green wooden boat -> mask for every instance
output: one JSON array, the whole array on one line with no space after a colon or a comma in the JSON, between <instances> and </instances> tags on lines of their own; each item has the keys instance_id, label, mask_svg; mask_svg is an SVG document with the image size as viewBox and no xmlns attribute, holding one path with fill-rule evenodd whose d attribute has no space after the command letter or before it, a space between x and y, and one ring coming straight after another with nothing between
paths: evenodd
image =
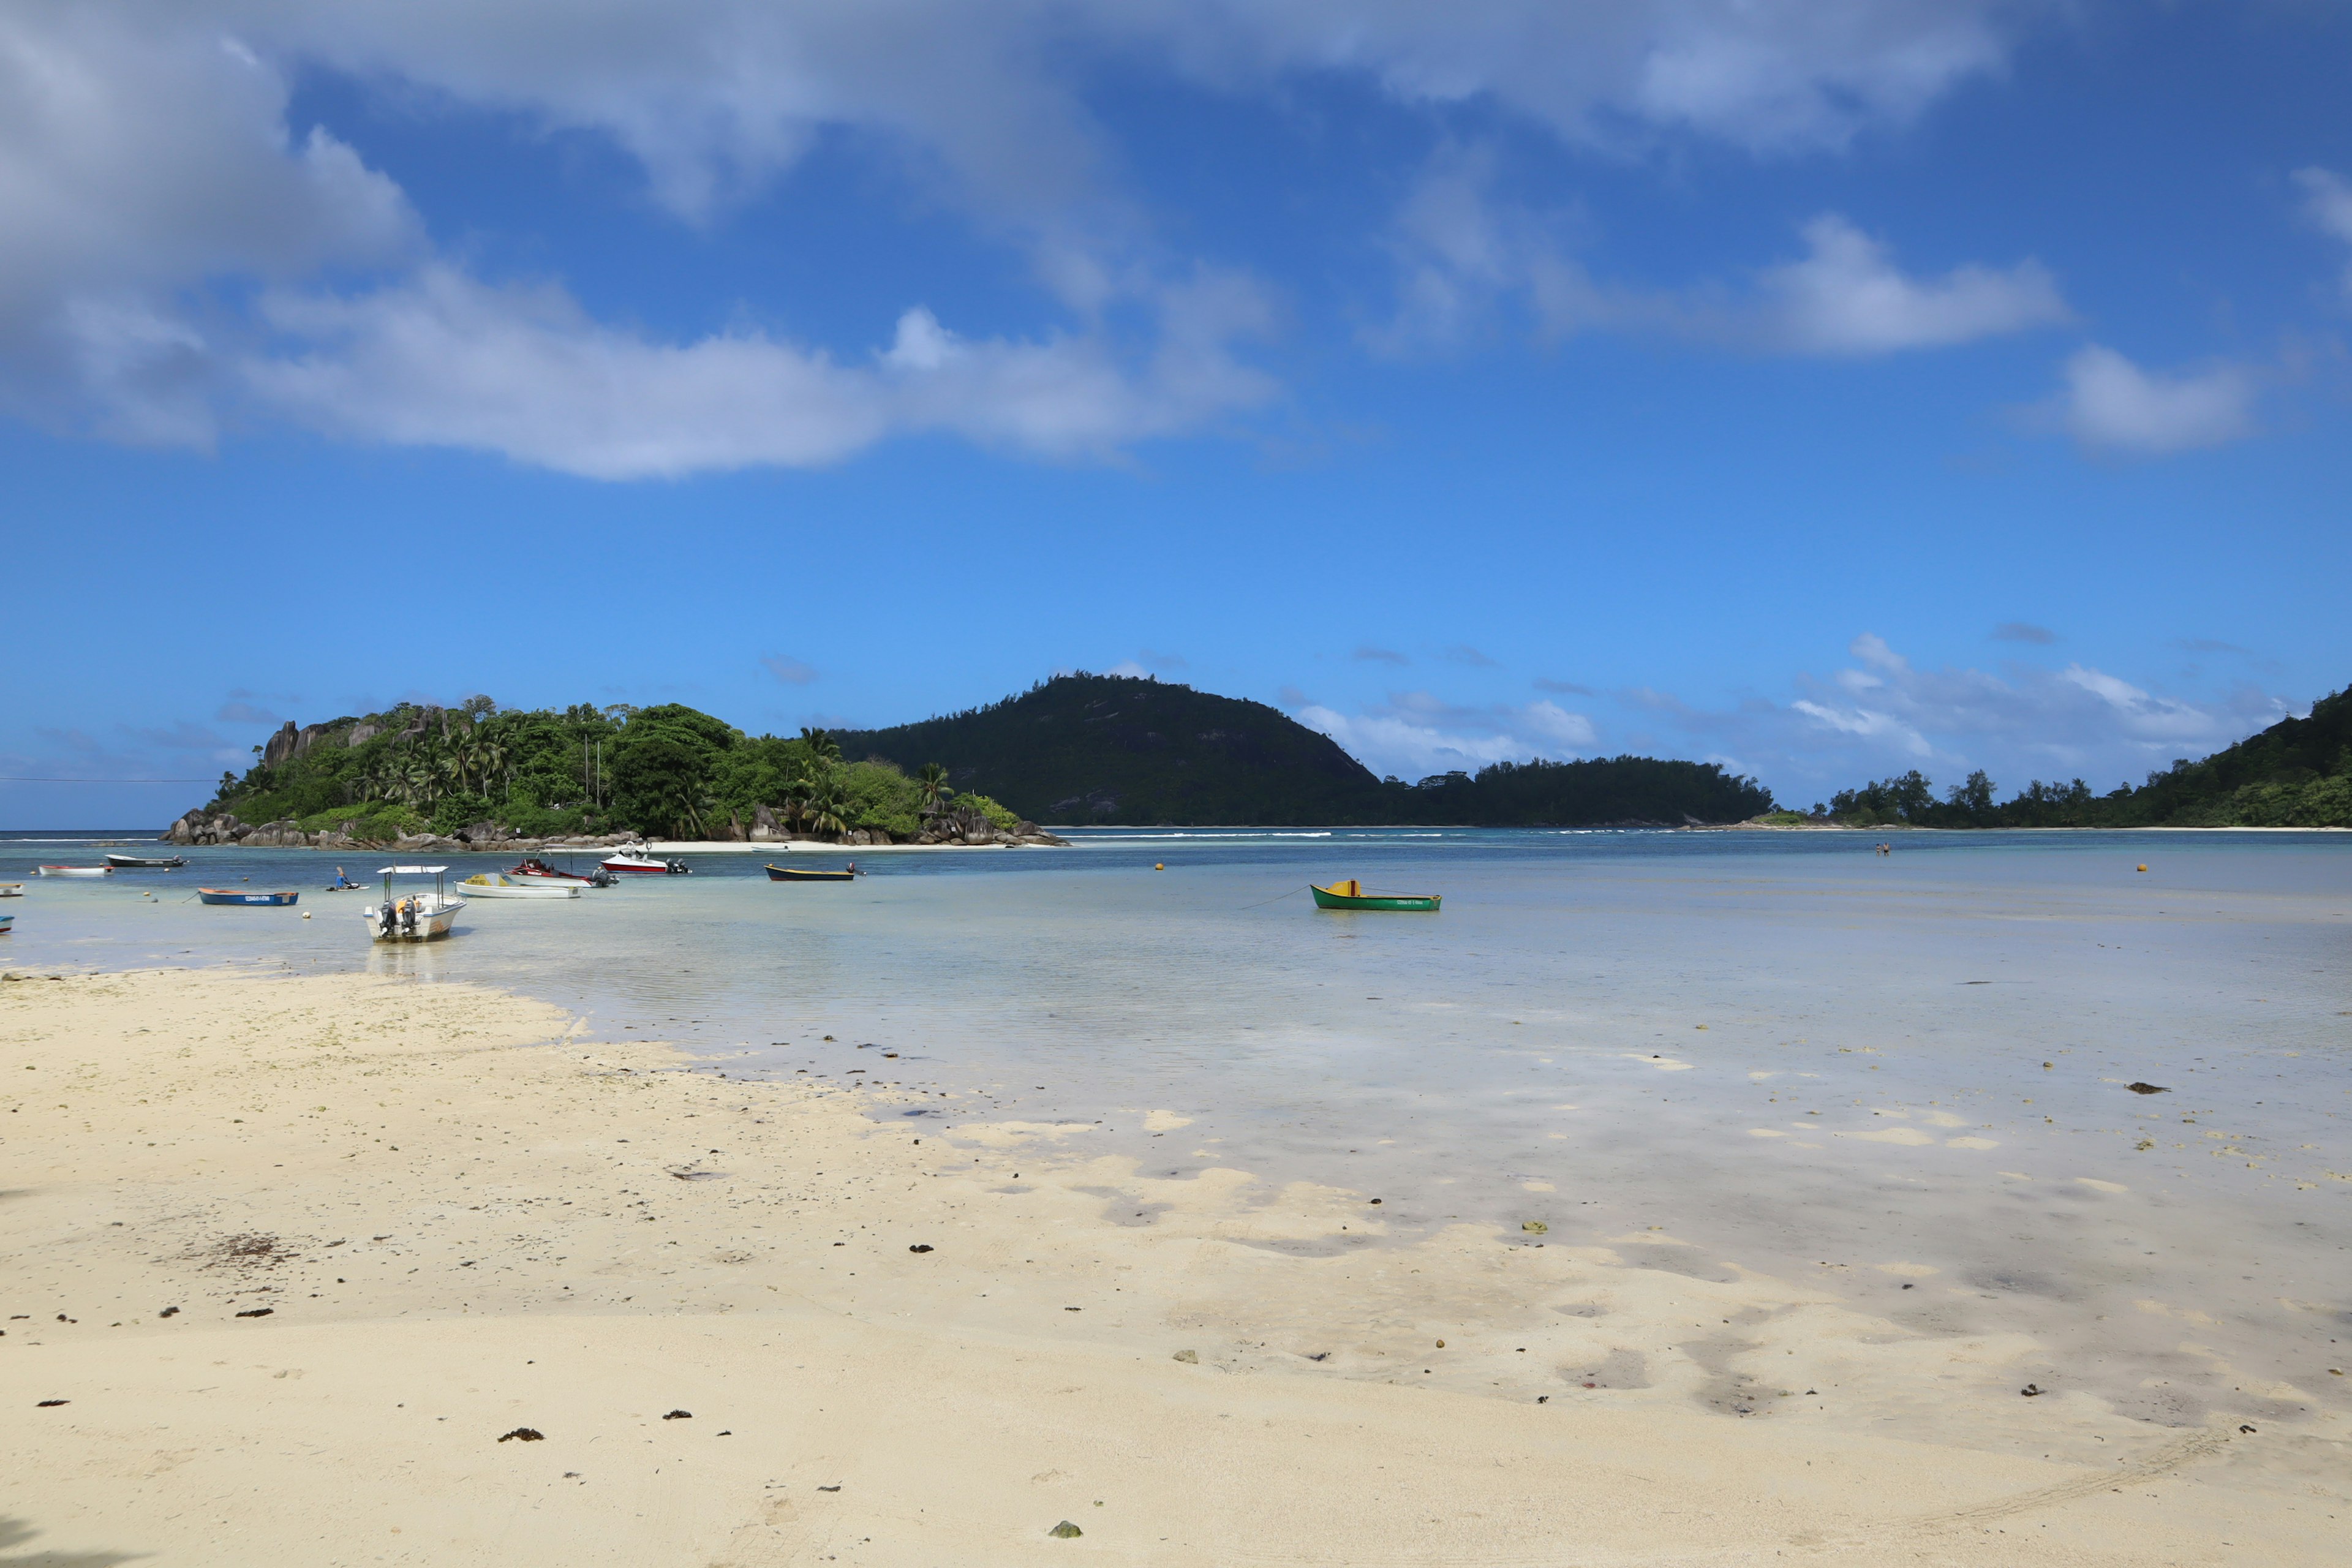
<instances>
[{"instance_id":1,"label":"green wooden boat","mask_svg":"<svg viewBox=\"0 0 2352 1568\"><path fill-rule=\"evenodd\" d=\"M1437 912L1441 903L1441 895L1366 894L1359 880L1352 879L1326 887L1309 884L1316 905L1320 910L1370 910L1413 912Z\"/></svg>"}]
</instances>

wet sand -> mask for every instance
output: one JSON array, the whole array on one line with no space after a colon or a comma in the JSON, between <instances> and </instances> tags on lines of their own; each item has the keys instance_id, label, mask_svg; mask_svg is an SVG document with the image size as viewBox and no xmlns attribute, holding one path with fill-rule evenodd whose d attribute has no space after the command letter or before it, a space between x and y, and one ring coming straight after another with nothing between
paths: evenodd
<instances>
[{"instance_id":1,"label":"wet sand","mask_svg":"<svg viewBox=\"0 0 2352 1568\"><path fill-rule=\"evenodd\" d=\"M868 1087L731 1079L659 1044L591 1043L567 1013L483 987L369 976L282 977L210 968L0 984L0 1546L26 1563L1031 1563L1051 1556L1141 1563L2335 1563L2352 1517L2345 1433L2324 1404L2295 1420L2216 1408L2193 1426L2158 1426L2084 1391L2020 1394L2040 1348L2026 1334L1922 1332L1803 1279L1759 1274L1661 1229L1562 1246L1544 1233L1468 1224L1391 1232L1370 1194L1191 1163L1160 1178L1085 1121L1018 1121L975 1096L889 1085L897 1062L866 1052Z\"/></svg>"}]
</instances>

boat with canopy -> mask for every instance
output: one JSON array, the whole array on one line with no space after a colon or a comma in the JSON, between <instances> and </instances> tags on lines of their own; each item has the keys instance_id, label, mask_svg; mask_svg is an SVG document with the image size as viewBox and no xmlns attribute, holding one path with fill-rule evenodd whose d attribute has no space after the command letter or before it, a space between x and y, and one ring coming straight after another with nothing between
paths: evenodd
<instances>
[{"instance_id":1,"label":"boat with canopy","mask_svg":"<svg viewBox=\"0 0 2352 1568\"><path fill-rule=\"evenodd\" d=\"M375 942L426 942L447 936L458 913L466 907L466 900L448 894L444 886L446 866L392 866L379 869L384 879L384 897L380 906L362 911ZM433 890L396 896L391 883L394 877L429 877L434 879Z\"/></svg>"}]
</instances>

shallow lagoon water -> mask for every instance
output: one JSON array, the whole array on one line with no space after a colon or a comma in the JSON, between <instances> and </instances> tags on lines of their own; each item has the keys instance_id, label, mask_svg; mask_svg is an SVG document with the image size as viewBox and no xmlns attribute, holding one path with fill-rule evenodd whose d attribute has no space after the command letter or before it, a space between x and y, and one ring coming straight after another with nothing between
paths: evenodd
<instances>
[{"instance_id":1,"label":"shallow lagoon water","mask_svg":"<svg viewBox=\"0 0 2352 1568\"><path fill-rule=\"evenodd\" d=\"M306 893L297 911L206 908L184 901L196 883L317 887L334 860L306 851L195 851L187 871L28 885L0 962L14 970L240 960L307 971L360 969L503 985L578 1009L598 1034L675 1039L732 1077L817 1073L922 1090L929 1118L1077 1122L1069 1150L1129 1154L1160 1175L1223 1165L1378 1195L1391 1231L1471 1221L1551 1245L1608 1243L1633 1264L1719 1279L1742 1269L1803 1279L1910 1328L1963 1336L2018 1330L2042 1347L2018 1376L2163 1424L2198 1423L2216 1405L2287 1419L2321 1405L2344 1414L2352 1335L2352 836L2271 834L1903 834L1887 858L1853 834L1410 832L1087 834L1076 849L856 856L874 875L849 886L772 886L752 855L696 856L696 877L640 879L567 903L473 903L455 940L425 949L371 949L352 894ZM1446 895L1438 916L1316 912L1303 885L1352 874L1378 888ZM89 851L0 843L0 881ZM454 856L455 876L498 863Z\"/></svg>"}]
</instances>

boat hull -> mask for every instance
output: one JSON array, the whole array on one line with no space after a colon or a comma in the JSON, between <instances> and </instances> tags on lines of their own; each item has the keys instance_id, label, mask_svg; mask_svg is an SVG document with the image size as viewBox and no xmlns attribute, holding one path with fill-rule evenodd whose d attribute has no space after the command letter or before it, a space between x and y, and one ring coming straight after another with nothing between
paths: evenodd
<instances>
[{"instance_id":1,"label":"boat hull","mask_svg":"<svg viewBox=\"0 0 2352 1568\"><path fill-rule=\"evenodd\" d=\"M857 873L853 870L818 870L783 868L770 864L763 867L771 881L793 883L809 882L846 882L856 879Z\"/></svg>"},{"instance_id":2,"label":"boat hull","mask_svg":"<svg viewBox=\"0 0 2352 1568\"><path fill-rule=\"evenodd\" d=\"M675 863L633 856L614 856L599 862L602 869L618 875L664 875L685 874L687 868Z\"/></svg>"},{"instance_id":3,"label":"boat hull","mask_svg":"<svg viewBox=\"0 0 2352 1568\"><path fill-rule=\"evenodd\" d=\"M90 867L70 866L40 866L37 869L38 875L47 878L99 878L110 875L113 868L107 866Z\"/></svg>"},{"instance_id":4,"label":"boat hull","mask_svg":"<svg viewBox=\"0 0 2352 1568\"><path fill-rule=\"evenodd\" d=\"M457 885L463 897L469 900L478 898L543 900L576 900L580 897L582 884L571 881L558 882L547 879L529 881L491 880L478 877L465 879Z\"/></svg>"},{"instance_id":5,"label":"boat hull","mask_svg":"<svg viewBox=\"0 0 2352 1568\"><path fill-rule=\"evenodd\" d=\"M5 934L12 929L14 914L0 914L0 934Z\"/></svg>"},{"instance_id":6,"label":"boat hull","mask_svg":"<svg viewBox=\"0 0 2352 1568\"><path fill-rule=\"evenodd\" d=\"M296 903L299 895L294 891L254 891L199 889L197 897L205 905L267 907L290 907Z\"/></svg>"},{"instance_id":7,"label":"boat hull","mask_svg":"<svg viewBox=\"0 0 2352 1568\"><path fill-rule=\"evenodd\" d=\"M383 905L362 912L373 941L383 942L422 942L448 937L457 914L465 908L465 900L454 899L436 902L429 894L394 901L394 915L387 921ZM398 906L404 902L416 904L414 921L400 919Z\"/></svg>"},{"instance_id":8,"label":"boat hull","mask_svg":"<svg viewBox=\"0 0 2352 1568\"><path fill-rule=\"evenodd\" d=\"M1352 882L1329 888L1309 885L1317 909L1324 910L1401 912L1438 912L1442 900L1441 895L1367 894L1337 889L1353 886Z\"/></svg>"},{"instance_id":9,"label":"boat hull","mask_svg":"<svg viewBox=\"0 0 2352 1568\"><path fill-rule=\"evenodd\" d=\"M184 867L188 863L184 857L145 858L111 853L105 857L109 868L126 869L173 869Z\"/></svg>"}]
</instances>

